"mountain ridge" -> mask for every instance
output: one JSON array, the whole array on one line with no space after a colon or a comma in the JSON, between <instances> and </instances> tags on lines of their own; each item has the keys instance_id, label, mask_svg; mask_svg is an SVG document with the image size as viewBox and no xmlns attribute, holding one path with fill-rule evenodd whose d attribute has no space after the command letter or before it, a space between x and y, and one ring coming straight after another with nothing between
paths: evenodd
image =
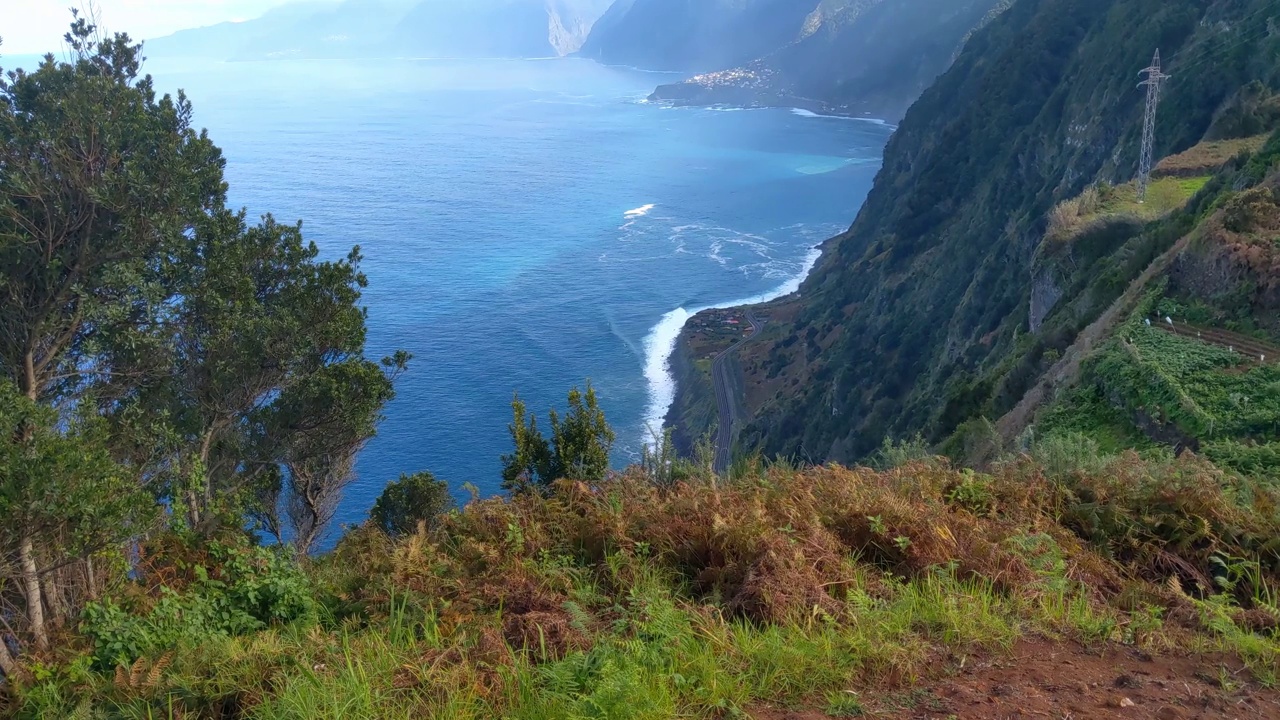
<instances>
[{"instance_id":1,"label":"mountain ridge","mask_svg":"<svg viewBox=\"0 0 1280 720\"><path fill-rule=\"evenodd\" d=\"M856 461L874 451L885 437L922 436L938 444L1009 410L1081 331L1158 255L1189 229L1183 215L1157 222L1104 226L1079 246L1065 282L1038 275L1034 264L1052 209L1094 183L1127 181L1135 173L1143 98L1135 83L1158 46L1172 76L1157 120L1157 153L1162 156L1190 148L1233 115L1246 86L1256 82L1272 90L1280 83L1279 37L1272 31L1280 9L1267 2L1154 3L1143 0L1021 0L968 40L955 63L908 111L889 145L875 187L849 231L826 242L822 258L796 297L767 309L784 319L770 323L742 352L751 420L741 430L740 449L809 460ZM1054 300L1034 333L1028 329L1034 286L1043 281Z\"/></svg>"},{"instance_id":2,"label":"mountain ridge","mask_svg":"<svg viewBox=\"0 0 1280 720\"><path fill-rule=\"evenodd\" d=\"M659 86L650 99L685 105L730 105L801 107L819 112L871 116L897 122L916 98L950 65L972 33L1008 7L1011 0L906 0L898 3L881 0L842 0L820 3L809 16L797 39L742 66L699 75L681 82Z\"/></svg>"},{"instance_id":3,"label":"mountain ridge","mask_svg":"<svg viewBox=\"0 0 1280 720\"><path fill-rule=\"evenodd\" d=\"M533 57L564 56L577 52L597 18L607 9L610 0L475 0L460 6L444 0L343 0L339 2L310 2L281 6L254 20L190 29L147 41L147 52L161 56L196 56L230 60L414 56L419 57Z\"/></svg>"}]
</instances>

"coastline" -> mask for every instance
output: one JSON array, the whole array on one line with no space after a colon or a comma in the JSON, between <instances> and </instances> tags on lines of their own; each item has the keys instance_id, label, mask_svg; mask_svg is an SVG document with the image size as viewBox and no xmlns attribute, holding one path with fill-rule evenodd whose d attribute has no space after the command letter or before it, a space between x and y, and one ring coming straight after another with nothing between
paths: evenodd
<instances>
[{"instance_id":1,"label":"coastline","mask_svg":"<svg viewBox=\"0 0 1280 720\"><path fill-rule=\"evenodd\" d=\"M895 132L898 128L898 124L872 114L859 115L845 109L835 108L815 102L806 106L794 99L765 104L755 103L750 104L727 102L699 102L658 98L652 94L638 101L645 103L650 103L671 108L690 108L710 110L733 111L786 110L799 117L819 119L833 119L869 123L888 128Z\"/></svg>"},{"instance_id":2,"label":"coastline","mask_svg":"<svg viewBox=\"0 0 1280 720\"><path fill-rule=\"evenodd\" d=\"M905 107L899 112L889 112L887 107L872 107L856 108L845 105L833 105L824 101L785 94L754 91L746 88L728 87L704 87L685 82L658 86L646 99L650 102L663 104L672 107L713 108L727 108L747 110L784 109L805 117L842 119L869 122L897 130L897 123L884 118L899 117L905 112ZM693 92L681 92L686 88L694 88Z\"/></svg>"},{"instance_id":3,"label":"coastline","mask_svg":"<svg viewBox=\"0 0 1280 720\"><path fill-rule=\"evenodd\" d=\"M677 382L672 369L672 358L677 349L678 340L689 319L704 311L765 303L794 294L813 271L822 256L827 240L809 249L801 271L772 290L745 298L689 308L679 307L665 314L646 336L643 343L645 354L644 374L648 385L649 401L644 416L644 421L651 434L644 439L644 444L653 446L652 432L661 433L678 391Z\"/></svg>"}]
</instances>

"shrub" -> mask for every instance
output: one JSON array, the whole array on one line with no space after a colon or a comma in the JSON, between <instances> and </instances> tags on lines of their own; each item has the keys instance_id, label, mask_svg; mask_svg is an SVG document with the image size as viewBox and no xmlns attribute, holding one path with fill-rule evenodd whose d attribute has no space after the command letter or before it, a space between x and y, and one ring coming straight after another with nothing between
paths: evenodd
<instances>
[{"instance_id":1,"label":"shrub","mask_svg":"<svg viewBox=\"0 0 1280 720\"><path fill-rule=\"evenodd\" d=\"M879 450L869 458L868 462L870 466L876 469L885 470L901 467L913 462L929 460L933 458L934 454L922 435L917 433L913 438L895 441L888 437L885 438Z\"/></svg>"},{"instance_id":2,"label":"shrub","mask_svg":"<svg viewBox=\"0 0 1280 720\"><path fill-rule=\"evenodd\" d=\"M370 513L370 519L389 536L397 538L415 531L419 523L424 523L428 528L435 527L438 517L454 509L456 505L446 482L437 479L429 472L402 474L399 479L388 484L376 501Z\"/></svg>"},{"instance_id":3,"label":"shrub","mask_svg":"<svg viewBox=\"0 0 1280 720\"><path fill-rule=\"evenodd\" d=\"M1072 431L1049 434L1032 444L1031 454L1042 466L1047 476L1054 478L1062 478L1080 472L1095 472L1101 468L1104 462L1104 457L1101 453L1097 442L1083 433Z\"/></svg>"},{"instance_id":4,"label":"shrub","mask_svg":"<svg viewBox=\"0 0 1280 720\"><path fill-rule=\"evenodd\" d=\"M159 585L151 596L104 599L87 605L82 614L81 630L93 646L93 664L101 670L130 664L140 657L156 655L183 645L198 646L207 639L246 634L275 624L316 622L319 606L310 580L293 558L276 547L234 546L212 543L206 548L181 547L179 543L168 548L193 554L195 561L183 558L165 567L151 567L150 575L169 578L171 582Z\"/></svg>"}]
</instances>

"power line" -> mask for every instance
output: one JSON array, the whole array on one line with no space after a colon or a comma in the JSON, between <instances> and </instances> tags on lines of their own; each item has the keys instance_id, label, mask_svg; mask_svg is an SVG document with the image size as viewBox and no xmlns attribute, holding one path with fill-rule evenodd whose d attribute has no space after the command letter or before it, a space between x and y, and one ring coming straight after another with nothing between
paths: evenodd
<instances>
[{"instance_id":1,"label":"power line","mask_svg":"<svg viewBox=\"0 0 1280 720\"><path fill-rule=\"evenodd\" d=\"M1142 70L1139 74L1147 74L1146 79L1138 87L1147 86L1146 106L1139 168L1138 187L1138 203L1144 203L1153 163L1154 134L1156 114L1158 106L1160 89L1164 80L1170 77L1161 71L1161 62L1159 50L1157 48L1150 66Z\"/></svg>"}]
</instances>

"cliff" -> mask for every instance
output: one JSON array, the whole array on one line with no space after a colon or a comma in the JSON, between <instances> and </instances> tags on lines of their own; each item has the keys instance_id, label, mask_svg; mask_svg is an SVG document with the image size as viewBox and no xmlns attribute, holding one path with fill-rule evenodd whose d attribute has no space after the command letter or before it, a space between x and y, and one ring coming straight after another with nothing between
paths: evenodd
<instances>
[{"instance_id":1,"label":"cliff","mask_svg":"<svg viewBox=\"0 0 1280 720\"><path fill-rule=\"evenodd\" d=\"M845 0L821 3L808 17L798 38L743 66L702 74L682 82L658 87L650 99L693 105L794 106L818 111L875 116L897 122L916 98L949 66L974 29L990 21L1010 4L1008 0L903 0L897 3L880 0Z\"/></svg>"},{"instance_id":2,"label":"cliff","mask_svg":"<svg viewBox=\"0 0 1280 720\"><path fill-rule=\"evenodd\" d=\"M699 357L694 348L693 329L687 326L681 332L669 361L670 372L677 385L677 392L663 424L672 430L671 439L676 453L683 457L693 457L698 443L713 433L717 424L717 409L715 393L710 372L710 358Z\"/></svg>"},{"instance_id":3,"label":"cliff","mask_svg":"<svg viewBox=\"0 0 1280 720\"><path fill-rule=\"evenodd\" d=\"M920 434L937 443L978 417L998 418L1013 408L1083 331L1199 219L1185 213L1113 228L1074 247L1075 267L1091 267L1094 273L1042 274L1050 211L1096 182L1122 183L1135 174L1144 97L1134 81L1159 46L1173 79L1167 83L1156 126L1156 154L1166 157L1267 115L1246 97L1280 85L1280 37L1264 29L1275 26L1280 9L1270 0L1154 3L1147 0L1021 0L972 36L948 71L910 108L889 145L875 186L849 232L827 242L823 259L801 289L802 305L791 322L771 324L749 350L757 365L743 367L749 377L763 366L793 390L772 395L759 393L741 443L769 454L849 462L864 457L888 437ZM1259 251L1241 249L1232 257L1247 258Z\"/></svg>"},{"instance_id":4,"label":"cliff","mask_svg":"<svg viewBox=\"0 0 1280 720\"><path fill-rule=\"evenodd\" d=\"M740 65L796 39L817 0L618 0L598 21L581 49L581 55L608 64L626 65L658 70L707 71Z\"/></svg>"}]
</instances>

